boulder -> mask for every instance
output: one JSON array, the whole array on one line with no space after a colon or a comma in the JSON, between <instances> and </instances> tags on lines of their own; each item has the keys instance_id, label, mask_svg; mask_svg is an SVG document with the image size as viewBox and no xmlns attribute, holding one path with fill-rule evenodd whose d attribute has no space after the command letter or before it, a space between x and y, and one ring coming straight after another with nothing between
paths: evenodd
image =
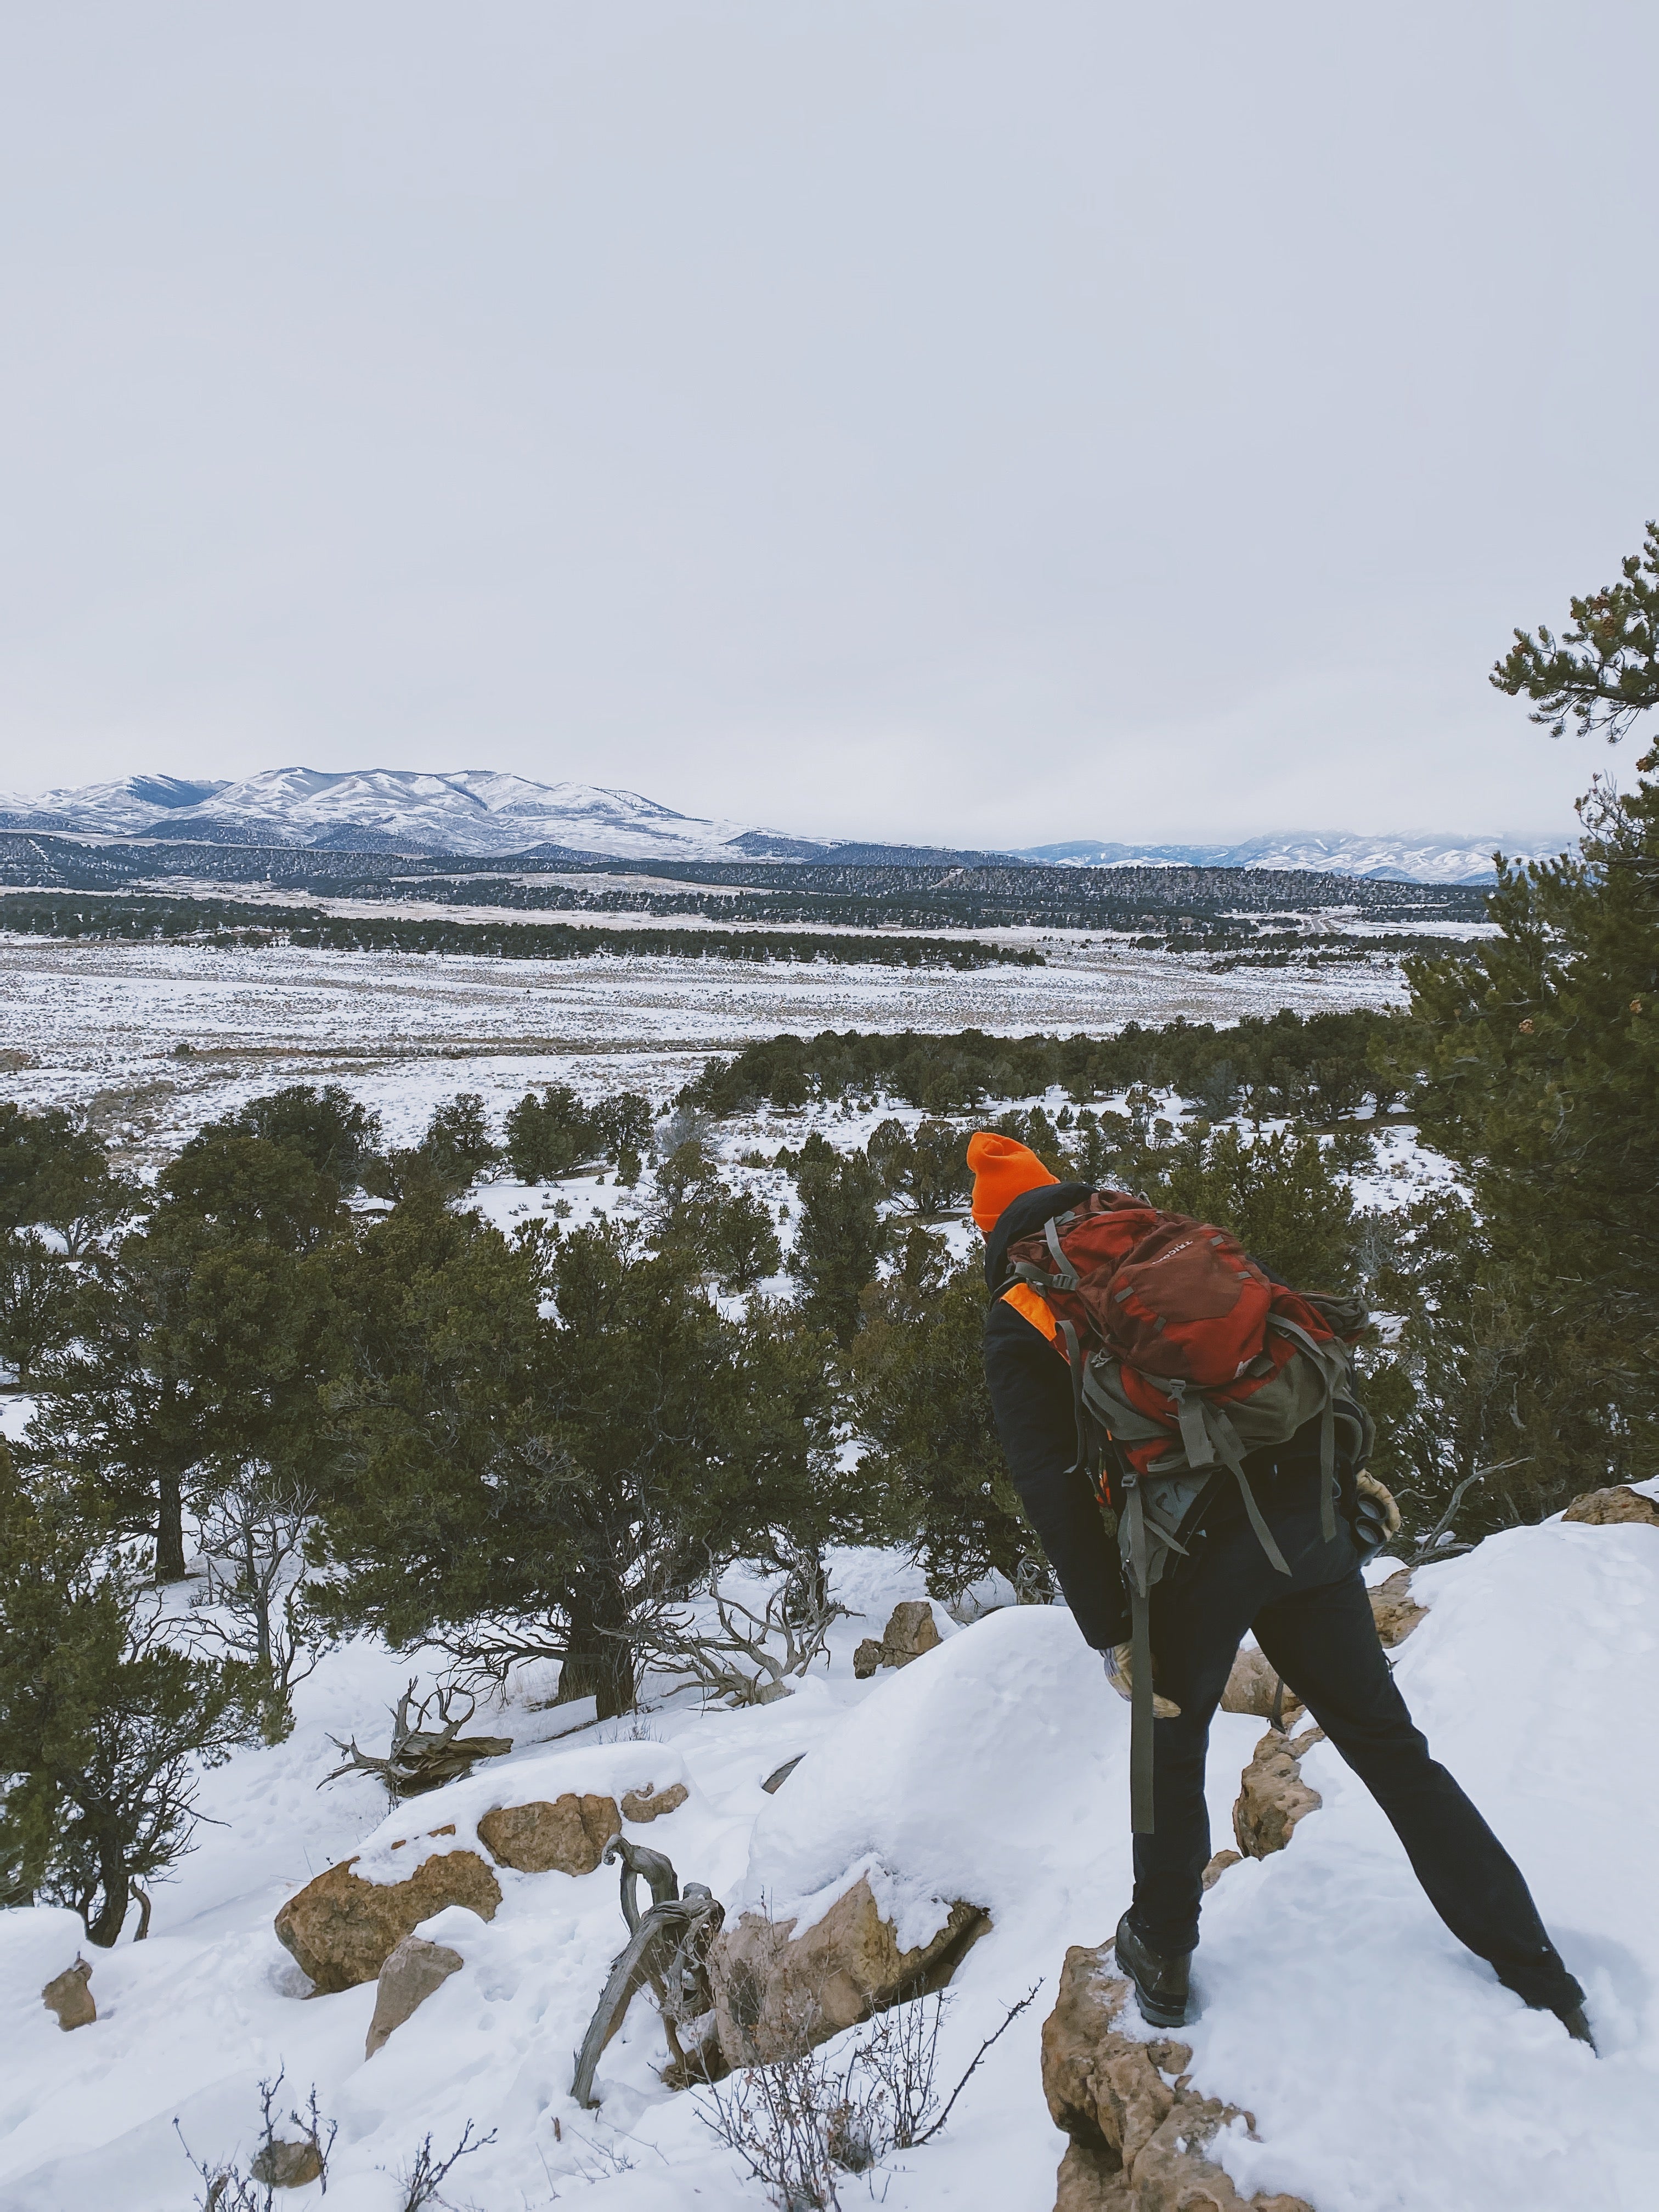
<instances>
[{"instance_id":1,"label":"boulder","mask_svg":"<svg viewBox=\"0 0 1659 2212\"><path fill-rule=\"evenodd\" d=\"M640 1790L625 1793L619 1802L623 1819L633 1823L647 1823L672 1812L687 1802L690 1792L684 1784L677 1783L659 1793L649 1783Z\"/></svg>"},{"instance_id":2,"label":"boulder","mask_svg":"<svg viewBox=\"0 0 1659 2212\"><path fill-rule=\"evenodd\" d=\"M1202 2155L1218 2130L1242 2116L1255 2131L1249 2115L1206 2097L1190 2085L1191 2047L1167 2037L1145 2042L1123 2033L1116 2024L1131 1999L1131 1983L1110 1972L1111 1944L1071 1948L1066 1954L1056 2003L1042 2032L1043 2091L1054 2122L1073 2139L1057 2176L1056 2212L1311 2212L1302 2200L1283 2195L1241 2197L1225 2172Z\"/></svg>"},{"instance_id":3,"label":"boulder","mask_svg":"<svg viewBox=\"0 0 1659 2212\"><path fill-rule=\"evenodd\" d=\"M366 2039L365 2058L372 2057L430 1995L465 1963L459 1952L411 1934L404 1937L393 1948L380 1971L374 2010Z\"/></svg>"},{"instance_id":4,"label":"boulder","mask_svg":"<svg viewBox=\"0 0 1659 2212\"><path fill-rule=\"evenodd\" d=\"M79 1955L72 1965L45 1984L41 1993L46 2007L56 2014L61 2029L66 2032L96 2021L96 2006L88 1989L93 1966Z\"/></svg>"},{"instance_id":5,"label":"boulder","mask_svg":"<svg viewBox=\"0 0 1659 2212\"><path fill-rule=\"evenodd\" d=\"M883 1667L903 1668L942 1642L930 1603L925 1601L909 1601L896 1605L881 1639L866 1638L860 1643L854 1653L854 1674L864 1680Z\"/></svg>"},{"instance_id":6,"label":"boulder","mask_svg":"<svg viewBox=\"0 0 1659 2212\"><path fill-rule=\"evenodd\" d=\"M1563 1521L1601 1526L1635 1523L1659 1527L1659 1503L1626 1486L1616 1486L1580 1495L1564 1510Z\"/></svg>"},{"instance_id":7,"label":"boulder","mask_svg":"<svg viewBox=\"0 0 1659 2212\"><path fill-rule=\"evenodd\" d=\"M722 2055L731 2066L761 2064L801 2051L906 1997L941 1988L949 1981L962 1957L991 1923L988 1911L963 1900L952 1903L945 1924L925 1945L901 1951L893 1926L883 1917L867 1881L861 1875L813 1926L795 1939L793 1918L777 1922L751 1911L722 1928L709 1948L708 1969Z\"/></svg>"},{"instance_id":8,"label":"boulder","mask_svg":"<svg viewBox=\"0 0 1659 2212\"><path fill-rule=\"evenodd\" d=\"M1368 1592L1379 1638L1384 1648L1392 1648L1402 1641L1426 1615L1426 1608L1413 1601L1408 1592L1413 1569L1408 1567L1401 1569Z\"/></svg>"},{"instance_id":9,"label":"boulder","mask_svg":"<svg viewBox=\"0 0 1659 2212\"><path fill-rule=\"evenodd\" d=\"M337 1992L376 1978L392 1952L420 1923L452 1905L463 1905L485 1920L492 1919L502 1899L495 1875L475 1851L459 1850L437 1853L423 1861L403 1883L380 1884L362 1881L352 1871L355 1857L329 1869L286 1903L276 1915L275 1933L320 1992Z\"/></svg>"},{"instance_id":10,"label":"boulder","mask_svg":"<svg viewBox=\"0 0 1659 2212\"><path fill-rule=\"evenodd\" d=\"M1241 1790L1234 1808L1234 1832L1240 1850L1247 1856L1259 1859L1285 1848L1297 1821L1322 1803L1320 1796L1301 1779L1300 1759L1315 1743L1323 1739L1322 1731L1313 1728L1292 1741L1272 1729L1261 1739L1241 1778Z\"/></svg>"},{"instance_id":11,"label":"boulder","mask_svg":"<svg viewBox=\"0 0 1659 2212\"><path fill-rule=\"evenodd\" d=\"M310 2139L293 2141L272 2137L253 2159L250 2170L251 2179L269 2188L296 2188L305 2186L323 2177L323 2160L319 2143Z\"/></svg>"},{"instance_id":12,"label":"boulder","mask_svg":"<svg viewBox=\"0 0 1659 2212\"><path fill-rule=\"evenodd\" d=\"M567 1793L552 1802L540 1801L489 1810L477 1822L477 1833L498 1863L525 1873L557 1870L574 1876L591 1872L599 1865L606 1845L621 1830L621 1815L616 1801L609 1796Z\"/></svg>"},{"instance_id":13,"label":"boulder","mask_svg":"<svg viewBox=\"0 0 1659 2212\"><path fill-rule=\"evenodd\" d=\"M1242 1647L1236 1657L1219 1703L1223 1711L1248 1715L1268 1721L1274 1719L1274 1702L1281 1684L1277 1671L1259 1649ZM1302 1714L1305 1707L1286 1684L1283 1688L1279 1718L1288 1723Z\"/></svg>"}]
</instances>

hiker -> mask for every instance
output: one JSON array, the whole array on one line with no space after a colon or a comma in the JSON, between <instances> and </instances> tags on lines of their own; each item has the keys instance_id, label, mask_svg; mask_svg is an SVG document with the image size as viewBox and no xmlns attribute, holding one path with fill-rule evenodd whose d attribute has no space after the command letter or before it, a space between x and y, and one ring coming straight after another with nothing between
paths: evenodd
<instances>
[{"instance_id":1,"label":"hiker","mask_svg":"<svg viewBox=\"0 0 1659 2212\"><path fill-rule=\"evenodd\" d=\"M1580 1988L1547 1937L1521 1872L1414 1725L1382 1653L1359 1567L1401 1524L1392 1497L1363 1468L1373 1431L1353 1395L1346 1334L1357 1333L1364 1315L1279 1285L1229 1237L1123 1194L1058 1181L1024 1144L981 1131L967 1148L991 1291L984 1357L995 1420L1014 1482L1085 1640L1101 1654L1112 1686L1137 1704L1131 1751L1134 1883L1115 1943L1149 2023L1174 2027L1184 2022L1210 1838L1204 1779L1209 1724L1247 1631L1387 1814L1430 1900L1449 1928L1529 2006L1555 2013L1574 2039L1592 2043ZM1224 1347L1215 1389L1182 1379L1234 1325L1245 1335ZM1115 1542L1097 1506L1103 1495L1120 1519ZM1126 1341L1143 1346L1144 1370L1127 1358ZM1203 1269L1204 1295L1180 1299Z\"/></svg>"}]
</instances>

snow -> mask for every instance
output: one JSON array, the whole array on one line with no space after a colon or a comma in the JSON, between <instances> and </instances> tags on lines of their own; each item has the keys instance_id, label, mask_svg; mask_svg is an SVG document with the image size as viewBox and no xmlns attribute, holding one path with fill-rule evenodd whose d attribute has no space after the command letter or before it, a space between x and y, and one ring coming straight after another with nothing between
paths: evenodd
<instances>
[{"instance_id":1,"label":"snow","mask_svg":"<svg viewBox=\"0 0 1659 2212\"><path fill-rule=\"evenodd\" d=\"M203 1123L283 1084L338 1082L384 1114L391 1142L411 1141L437 1103L466 1089L481 1092L497 1115L532 1085L568 1081L586 1096L629 1086L662 1102L702 1070L708 1055L760 1037L836 1030L1109 1034L1131 1019L1154 1024L1180 1016L1223 1024L1288 1005L1300 1012L1404 1003L1397 963L1330 970L1211 973L1201 959L1099 945L1055 945L1047 966L944 972L836 963L777 963L605 957L554 962L295 950L222 952L199 947L72 943L0 935L0 1020L11 1063L6 1092L32 1111L53 1103L84 1108L130 1160L151 1163Z\"/></svg>"},{"instance_id":2,"label":"snow","mask_svg":"<svg viewBox=\"0 0 1659 2212\"><path fill-rule=\"evenodd\" d=\"M366 832L380 847L422 853L483 855L529 852L544 842L601 856L663 860L751 858L734 839L779 840L781 833L751 830L737 822L684 815L635 793L568 781L549 787L512 774L483 769L434 773L403 770L319 771L295 767L258 772L234 781L196 781L148 775L32 795L0 793L0 826L96 835L223 838L228 828L241 833L237 842L303 846L349 841L351 831ZM1328 872L1443 883L1491 879L1494 849L1524 857L1554 855L1571 838L1300 833L1260 836L1237 846L1157 846L1079 842L1025 849L1009 857L1077 866L1223 866ZM833 860L846 840L781 838L799 857Z\"/></svg>"},{"instance_id":3,"label":"snow","mask_svg":"<svg viewBox=\"0 0 1659 2212\"><path fill-rule=\"evenodd\" d=\"M0 1915L0 2016L9 2063L0 2103L0 2203L15 2212L93 2203L173 2212L192 2192L173 2121L204 2158L250 2148L258 2081L280 2065L338 2122L329 2212L392 2212L392 2173L428 2132L447 2150L469 2120L496 2140L456 2171L458 2203L677 2212L763 2203L698 2120L694 2098L660 2088L661 2033L643 1998L599 2066L600 2110L581 2114L568 2099L573 2054L623 1933L614 1875L500 1875L504 1902L489 1926L456 1907L425 1924L467 1962L372 2061L361 2057L374 1989L313 1998L270 1930L276 1906L324 1864L354 1853L378 1875L393 1842L454 1821L460 1848L487 1804L684 1778L690 1802L639 1835L729 1903L810 1910L868 1868L913 1936L956 1896L989 1906L995 1924L960 1968L942 2039L948 2080L1036 1979L1045 1990L997 2045L935 2142L897 2157L876 2183L893 2212L961 2207L1048 2212L1060 2149L1040 2091L1037 2039L1066 1945L1107 1937L1127 1896L1127 1715L1060 1607L994 1611L902 1672L854 1681L850 1652L919 1582L898 1560L866 1551L833 1556L834 1585L866 1618L837 1623L830 1655L788 1699L748 1712L700 1711L690 1698L554 1742L545 1680L475 1724L520 1740L511 1756L387 1816L378 1789L356 1778L318 1790L336 1733L374 1741L411 1664L362 1644L331 1656L299 1692L300 1723L286 1745L245 1750L204 1780L202 1845L158 1894L150 1940L92 1954L98 2023L64 2035L37 1994L81 1942L73 1916L41 1909ZM1522 1863L1565 1958L1586 1986L1599 2060L1506 1991L1441 1928L1370 1799L1323 1745L1303 1770L1324 1801L1277 1858L1232 1867L1207 1900L1190 2040L1198 2086L1255 2114L1257 2141L1237 2129L1218 2151L1242 2188L1295 2190L1322 2212L1638 2212L1659 2195L1651 2116L1659 2078L1659 1929L1649 1863L1659 1800L1651 1721L1659 1697L1659 1534L1558 1522L1511 1531L1417 1577L1430 1614L1395 1656L1417 1719ZM1218 1842L1260 1723L1218 1716L1209 1778ZM804 1762L772 1797L760 1782L799 1752Z\"/></svg>"}]
</instances>

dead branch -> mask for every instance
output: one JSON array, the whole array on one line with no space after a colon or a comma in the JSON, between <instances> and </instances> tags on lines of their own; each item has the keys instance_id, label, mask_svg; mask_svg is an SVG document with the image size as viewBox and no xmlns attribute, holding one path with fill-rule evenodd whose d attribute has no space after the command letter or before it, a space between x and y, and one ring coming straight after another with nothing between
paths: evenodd
<instances>
[{"instance_id":1,"label":"dead branch","mask_svg":"<svg viewBox=\"0 0 1659 2212\"><path fill-rule=\"evenodd\" d=\"M364 1753L353 1740L330 1739L347 1757L343 1765L324 1778L325 1783L353 1772L368 1772L380 1781L394 1801L428 1792L469 1774L477 1760L504 1755L512 1749L512 1739L501 1737L463 1737L459 1733L476 1711L476 1700L469 1696L465 1712L456 1717L451 1709L459 1691L441 1685L410 1711L417 1680L411 1677L393 1712L389 1753L384 1758ZM425 1726L435 1699L437 1728Z\"/></svg>"}]
</instances>

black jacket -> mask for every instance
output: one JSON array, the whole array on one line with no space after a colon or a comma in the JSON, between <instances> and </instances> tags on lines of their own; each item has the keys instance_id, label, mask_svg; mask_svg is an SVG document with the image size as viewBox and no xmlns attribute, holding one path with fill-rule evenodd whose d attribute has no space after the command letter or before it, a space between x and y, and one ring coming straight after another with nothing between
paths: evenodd
<instances>
[{"instance_id":1,"label":"black jacket","mask_svg":"<svg viewBox=\"0 0 1659 2212\"><path fill-rule=\"evenodd\" d=\"M1070 1368L1053 1342L1000 1297L993 1297L988 1315L984 1348L986 1373L999 1435L1017 1488L1078 1625L1089 1644L1100 1650L1129 1639L1130 1612L1116 1540L1109 1534L1089 1478L1072 1470L1078 1453ZM1320 1423L1317 1416L1288 1443L1249 1454L1243 1465L1269 1525L1318 1490ZM987 1281L994 1293L1007 1284L1007 1247L1087 1198L1091 1186L1073 1182L1044 1186L1023 1194L1008 1206L987 1244ZM1182 1573L1197 1571L1208 1538L1243 1516L1243 1509L1231 1483L1218 1481L1200 1508L1203 1524L1188 1539L1192 1554ZM1344 1512L1352 1511L1352 1468L1339 1458Z\"/></svg>"},{"instance_id":2,"label":"black jacket","mask_svg":"<svg viewBox=\"0 0 1659 2212\"><path fill-rule=\"evenodd\" d=\"M1071 1470L1078 1453L1069 1367L1051 1341L1003 1299L994 1297L988 1316L984 1350L986 1373L999 1435L1017 1489L1079 1626L1089 1644L1103 1650L1129 1637L1129 1610L1115 1540L1109 1534L1088 1477ZM1012 1200L988 1242L985 1273L994 1292L1006 1282L1008 1244L1040 1230L1044 1221L1082 1202L1091 1186L1073 1182L1042 1186Z\"/></svg>"}]
</instances>

